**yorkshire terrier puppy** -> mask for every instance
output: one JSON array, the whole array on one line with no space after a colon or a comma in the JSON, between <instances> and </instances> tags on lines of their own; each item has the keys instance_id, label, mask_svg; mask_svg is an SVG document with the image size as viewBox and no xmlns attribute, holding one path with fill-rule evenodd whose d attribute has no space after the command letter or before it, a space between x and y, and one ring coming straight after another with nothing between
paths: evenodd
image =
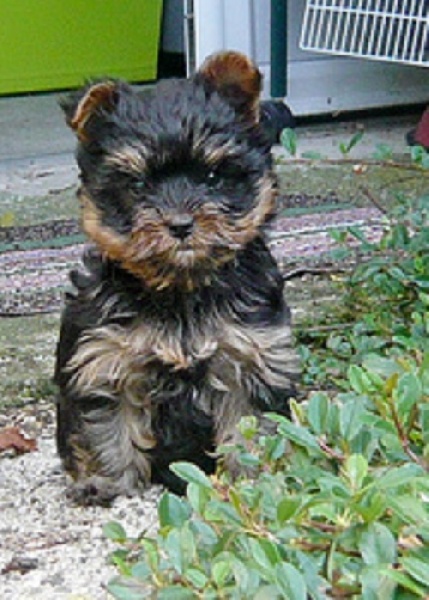
<instances>
[{"instance_id":1,"label":"yorkshire terrier puppy","mask_svg":"<svg viewBox=\"0 0 429 600\"><path fill-rule=\"evenodd\" d=\"M173 461L187 460L212 473L216 446L238 440L237 424L242 416L270 411L286 414L298 372L298 360L292 345L289 311L284 301L282 276L264 241L265 227L274 214L276 181L272 169L269 144L259 122L260 71L243 55L231 51L211 56L191 79L162 82L141 97L122 81L106 80L95 83L61 101L68 122L78 138L77 159L81 175L80 200L83 229L94 244L86 253L82 267L71 274L74 291L67 296L58 346L55 380L59 388L57 443L65 470L73 477L76 499L88 503L103 503L157 481L178 492L183 487L168 467ZM227 468L236 469L233 458Z\"/></svg>"}]
</instances>

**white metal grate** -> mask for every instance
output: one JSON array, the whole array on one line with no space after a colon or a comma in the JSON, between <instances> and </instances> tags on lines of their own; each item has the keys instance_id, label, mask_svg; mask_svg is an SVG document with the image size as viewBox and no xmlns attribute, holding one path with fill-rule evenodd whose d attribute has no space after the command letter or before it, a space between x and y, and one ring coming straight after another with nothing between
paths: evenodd
<instances>
[{"instance_id":1,"label":"white metal grate","mask_svg":"<svg viewBox=\"0 0 429 600\"><path fill-rule=\"evenodd\" d=\"M306 0L306 4L300 43L302 49L325 53L350 56L423 66L429 67L429 0Z\"/></svg>"}]
</instances>

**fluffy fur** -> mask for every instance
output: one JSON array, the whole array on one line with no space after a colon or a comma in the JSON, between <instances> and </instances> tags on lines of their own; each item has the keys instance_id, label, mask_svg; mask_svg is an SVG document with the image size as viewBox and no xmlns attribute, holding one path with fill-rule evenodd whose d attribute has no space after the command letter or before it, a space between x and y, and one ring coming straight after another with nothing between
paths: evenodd
<instances>
[{"instance_id":1,"label":"fluffy fur","mask_svg":"<svg viewBox=\"0 0 429 600\"><path fill-rule=\"evenodd\" d=\"M181 483L168 468L173 460L190 460L209 472L213 470L215 446L237 439L236 425L243 415L275 411L286 413L298 371L297 357L292 347L289 311L283 300L283 280L264 240L264 228L273 216L275 204L275 179L271 167L270 149L257 118L261 75L249 59L233 51L211 56L193 78L159 83L152 92L139 96L125 82L104 80L90 85L65 99L62 104L67 119L78 138L77 159L81 174L80 197L83 229L94 244L84 256L82 268L71 274L74 290L68 297L62 319L55 378L59 388L57 442L65 469L73 476L76 499L85 502L107 502L119 493L130 493L154 480L180 492Z\"/></svg>"}]
</instances>

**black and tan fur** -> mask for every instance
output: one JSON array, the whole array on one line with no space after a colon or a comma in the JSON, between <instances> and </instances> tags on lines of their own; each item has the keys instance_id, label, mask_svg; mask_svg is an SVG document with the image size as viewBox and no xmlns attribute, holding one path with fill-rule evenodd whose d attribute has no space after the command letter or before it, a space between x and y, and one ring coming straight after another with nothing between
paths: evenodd
<instances>
[{"instance_id":1,"label":"black and tan fur","mask_svg":"<svg viewBox=\"0 0 429 600\"><path fill-rule=\"evenodd\" d=\"M78 138L77 159L81 174L80 197L83 228L94 244L84 256L82 268L71 274L75 290L67 297L57 354L56 379L59 389L57 441L64 467L73 477L77 499L86 502L104 502L121 493L129 493L154 480L178 490L181 484L168 467L175 460L191 460L208 472L214 469L213 452L217 445L235 440L237 423L243 415L275 411L286 413L298 370L296 355L292 347L289 311L283 300L283 280L264 240L264 229L275 209L275 178L271 169L270 149L257 120L261 75L249 59L233 51L211 56L191 80L162 82L150 93L139 96L124 82L107 80L92 84L62 102L67 119Z\"/></svg>"}]
</instances>

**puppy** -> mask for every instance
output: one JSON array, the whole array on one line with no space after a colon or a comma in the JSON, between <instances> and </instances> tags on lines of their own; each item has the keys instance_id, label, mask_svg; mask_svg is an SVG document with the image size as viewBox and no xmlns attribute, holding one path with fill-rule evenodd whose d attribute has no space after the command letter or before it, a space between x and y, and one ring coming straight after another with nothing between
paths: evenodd
<instances>
[{"instance_id":1,"label":"puppy","mask_svg":"<svg viewBox=\"0 0 429 600\"><path fill-rule=\"evenodd\" d=\"M74 496L83 503L106 503L119 494L128 494L154 481L180 492L184 486L168 467L173 461L190 460L209 473L215 468L214 451L218 445L238 441L237 424L242 416L273 411L286 414L300 367L292 343L289 311L283 299L283 280L264 239L266 226L274 215L276 188L268 142L259 122L260 73L248 58L234 51L212 55L191 79L160 82L152 91L140 96L122 81L104 80L89 85L61 102L68 123L78 137L77 158L81 176L80 199L82 227L93 244L87 251L81 268L71 274L74 290L66 299L57 351L55 380L59 388L57 442L64 467L74 480ZM238 466L232 457L228 466L234 471Z\"/></svg>"}]
</instances>

